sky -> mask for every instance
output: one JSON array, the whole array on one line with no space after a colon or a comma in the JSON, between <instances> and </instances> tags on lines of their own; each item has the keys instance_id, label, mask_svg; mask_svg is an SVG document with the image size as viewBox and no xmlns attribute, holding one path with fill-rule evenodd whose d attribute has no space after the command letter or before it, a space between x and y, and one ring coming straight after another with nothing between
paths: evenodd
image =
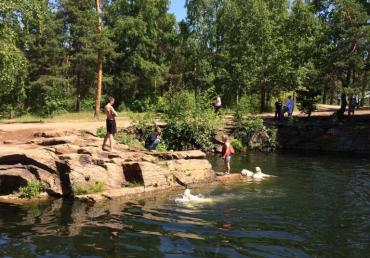
<instances>
[{"instance_id":1,"label":"sky","mask_svg":"<svg viewBox=\"0 0 370 258\"><path fill-rule=\"evenodd\" d=\"M172 13L174 13L176 16L177 21L180 21L186 17L186 10L184 6L185 4L185 0L170 0L170 8L169 12Z\"/></svg>"}]
</instances>

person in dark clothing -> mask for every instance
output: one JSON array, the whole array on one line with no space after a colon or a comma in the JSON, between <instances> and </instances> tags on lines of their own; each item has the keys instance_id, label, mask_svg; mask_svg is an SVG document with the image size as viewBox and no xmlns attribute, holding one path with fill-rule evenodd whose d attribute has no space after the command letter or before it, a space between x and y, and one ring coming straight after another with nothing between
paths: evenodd
<instances>
[{"instance_id":1,"label":"person in dark clothing","mask_svg":"<svg viewBox=\"0 0 370 258\"><path fill-rule=\"evenodd\" d=\"M107 149L105 147L107 142L109 139L110 147L110 151L115 151L113 150L114 142L114 136L117 131L116 123L115 118L118 114L117 113L114 109L113 106L115 102L115 101L114 97L109 96L109 101L105 107L104 106L104 111L106 115L107 119L106 120L106 135L104 139L102 149L105 150Z\"/></svg>"},{"instance_id":2,"label":"person in dark clothing","mask_svg":"<svg viewBox=\"0 0 370 258\"><path fill-rule=\"evenodd\" d=\"M274 119L276 120L276 119L280 121L282 118L282 104L280 100L277 100L275 103L275 115Z\"/></svg>"},{"instance_id":3,"label":"person in dark clothing","mask_svg":"<svg viewBox=\"0 0 370 258\"><path fill-rule=\"evenodd\" d=\"M155 150L159 143L160 143L161 130L158 126L154 131L150 133L145 142L145 148L151 151Z\"/></svg>"}]
</instances>

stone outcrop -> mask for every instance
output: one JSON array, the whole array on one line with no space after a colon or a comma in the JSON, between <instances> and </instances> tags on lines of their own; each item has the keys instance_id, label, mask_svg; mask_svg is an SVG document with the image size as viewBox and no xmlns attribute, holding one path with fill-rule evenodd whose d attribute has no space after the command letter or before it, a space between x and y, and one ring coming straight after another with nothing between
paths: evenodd
<instances>
[{"instance_id":1,"label":"stone outcrop","mask_svg":"<svg viewBox=\"0 0 370 258\"><path fill-rule=\"evenodd\" d=\"M6 195L18 190L22 186L26 185L27 181L36 180L42 181L46 185L48 194L56 196L75 196L80 189L90 189L97 182L104 186L103 192L92 195L94 200L111 198L120 195L152 191L213 181L215 176L210 164L206 159L206 155L200 151L174 152L157 153L140 150L131 150L126 146L117 144L117 150L113 153L101 150L102 139L98 138L93 135L80 132L34 132L35 138L28 142L4 145L0 147L0 195ZM81 196L80 198L88 199L91 197Z\"/></svg>"},{"instance_id":2,"label":"stone outcrop","mask_svg":"<svg viewBox=\"0 0 370 258\"><path fill-rule=\"evenodd\" d=\"M311 121L294 124L287 123L279 124L277 128L277 134L278 144L280 149L329 152L337 152L360 153L366 154L370 153L370 118L369 121L354 121L350 120L341 122L335 121Z\"/></svg>"}]
</instances>

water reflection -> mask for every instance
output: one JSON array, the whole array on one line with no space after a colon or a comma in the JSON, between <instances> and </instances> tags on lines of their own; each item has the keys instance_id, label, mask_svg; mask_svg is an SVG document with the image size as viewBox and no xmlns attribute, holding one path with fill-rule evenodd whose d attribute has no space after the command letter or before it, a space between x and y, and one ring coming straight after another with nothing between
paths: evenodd
<instances>
[{"instance_id":1,"label":"water reflection","mask_svg":"<svg viewBox=\"0 0 370 258\"><path fill-rule=\"evenodd\" d=\"M229 185L215 185L192 190L196 194L200 193L213 201L189 204L176 202L175 198L180 192L160 195L143 200L138 200L127 203L117 200L92 205L83 203L58 200L48 203L41 203L23 207L7 205L0 205L0 253L2 257L209 257L357 257L366 256L369 252L370 234L370 164L368 159L342 158L338 165L338 157L316 157L272 154L243 156L234 158L234 169L249 168L262 165L264 172L278 176L258 183L251 182Z\"/></svg>"}]
</instances>

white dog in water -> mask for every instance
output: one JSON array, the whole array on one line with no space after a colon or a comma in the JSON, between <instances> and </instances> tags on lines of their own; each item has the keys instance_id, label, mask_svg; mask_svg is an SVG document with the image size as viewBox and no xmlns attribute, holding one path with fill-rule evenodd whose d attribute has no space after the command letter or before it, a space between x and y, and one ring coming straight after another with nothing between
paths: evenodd
<instances>
[{"instance_id":1,"label":"white dog in water","mask_svg":"<svg viewBox=\"0 0 370 258\"><path fill-rule=\"evenodd\" d=\"M260 167L257 167L255 168L256 172L253 172L246 169L243 169L241 172L242 175L248 177L255 179L261 179L269 177L273 177L270 175L262 173L262 171Z\"/></svg>"},{"instance_id":2,"label":"white dog in water","mask_svg":"<svg viewBox=\"0 0 370 258\"><path fill-rule=\"evenodd\" d=\"M179 197L175 198L176 203L177 202L184 203L199 203L212 202L212 199L208 198L206 198L200 194L196 195L194 195L192 194L190 189L186 189L183 195Z\"/></svg>"}]
</instances>

